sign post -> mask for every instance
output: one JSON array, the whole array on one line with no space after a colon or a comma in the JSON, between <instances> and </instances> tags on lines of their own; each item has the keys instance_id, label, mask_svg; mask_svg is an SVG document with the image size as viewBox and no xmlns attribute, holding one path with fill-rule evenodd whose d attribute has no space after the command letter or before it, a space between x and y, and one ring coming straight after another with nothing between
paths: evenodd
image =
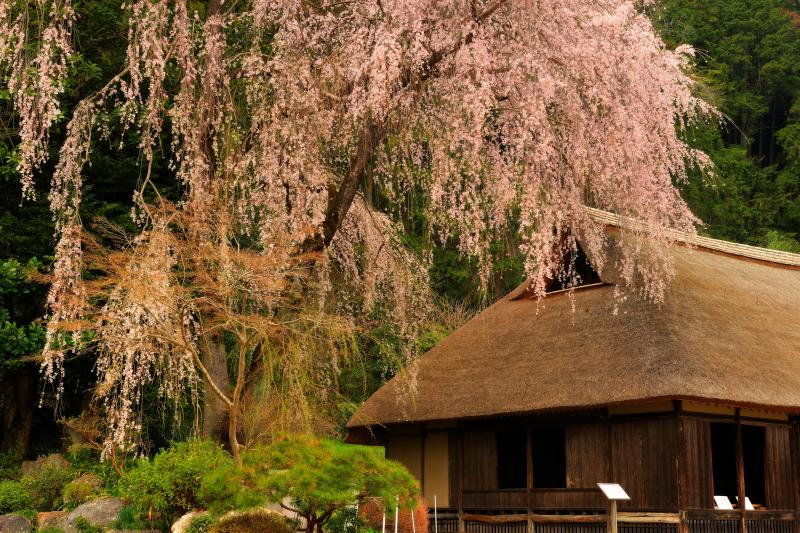
<instances>
[{"instance_id":1,"label":"sign post","mask_svg":"<svg viewBox=\"0 0 800 533\"><path fill-rule=\"evenodd\" d=\"M597 483L598 486L608 500L608 510L607 514L608 522L608 533L618 533L617 514L617 501L623 500L624 501L630 500L629 496L619 484L613 483Z\"/></svg>"}]
</instances>

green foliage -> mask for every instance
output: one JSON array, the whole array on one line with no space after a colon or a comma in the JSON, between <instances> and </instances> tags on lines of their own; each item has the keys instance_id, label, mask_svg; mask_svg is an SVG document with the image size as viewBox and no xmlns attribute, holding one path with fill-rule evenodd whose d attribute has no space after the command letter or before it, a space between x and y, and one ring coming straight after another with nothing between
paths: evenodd
<instances>
[{"instance_id":1,"label":"green foliage","mask_svg":"<svg viewBox=\"0 0 800 533\"><path fill-rule=\"evenodd\" d=\"M294 527L285 517L278 513L262 509L249 510L231 513L220 518L217 523L213 524L209 530L212 533L294 533Z\"/></svg>"},{"instance_id":2,"label":"green foliage","mask_svg":"<svg viewBox=\"0 0 800 533\"><path fill-rule=\"evenodd\" d=\"M232 466L233 462L229 454L223 450L219 444L206 441L192 440L187 442L178 443L167 449L160 452L150 461L142 460L121 479L118 487L121 495L140 511L145 513L154 511L172 515L203 507L198 492L205 477L218 470L226 470Z\"/></svg>"},{"instance_id":3,"label":"green foliage","mask_svg":"<svg viewBox=\"0 0 800 533\"><path fill-rule=\"evenodd\" d=\"M385 459L381 448L350 445L328 439L319 439L308 436L291 436L279 439L271 445L247 451L243 454L244 470L231 469L223 475L218 474L215 480L225 479L225 482L206 483L202 488L204 497L214 511L218 512L237 507L250 498L251 505L257 505L259 500L281 501L289 497L299 514L305 518L311 529L314 524L325 524L335 511L367 498L392 502L399 498L401 507L413 507L418 493L418 483L401 464Z\"/></svg>"},{"instance_id":4,"label":"green foliage","mask_svg":"<svg viewBox=\"0 0 800 533\"><path fill-rule=\"evenodd\" d=\"M68 508L73 508L92 499L98 492L98 488L96 484L82 477L71 481L63 488L62 496L64 505Z\"/></svg>"},{"instance_id":5,"label":"green foliage","mask_svg":"<svg viewBox=\"0 0 800 533\"><path fill-rule=\"evenodd\" d=\"M164 518L158 517L150 520L133 505L127 505L121 509L117 519L111 526L117 530L137 530L164 529L165 523Z\"/></svg>"},{"instance_id":6,"label":"green foliage","mask_svg":"<svg viewBox=\"0 0 800 533\"><path fill-rule=\"evenodd\" d=\"M359 509L355 506L348 506L340 509L333 513L326 526L327 533L349 533L360 532L364 530L366 525L363 519L359 515Z\"/></svg>"},{"instance_id":7,"label":"green foliage","mask_svg":"<svg viewBox=\"0 0 800 533\"><path fill-rule=\"evenodd\" d=\"M5 479L16 479L19 477L22 459L18 453L14 452L9 452L7 453L0 453L0 480Z\"/></svg>"},{"instance_id":8,"label":"green foliage","mask_svg":"<svg viewBox=\"0 0 800 533\"><path fill-rule=\"evenodd\" d=\"M697 65L700 78L708 92L707 96L728 118L728 122L694 129L686 138L690 143L708 153L717 167L718 179L708 180L697 173L684 188L684 195L691 208L707 225L707 231L715 237L786 250L797 249L800 225L800 63L800 14L797 3L791 4L781 0L662 0L658 20L662 35L670 44L689 43L699 50Z\"/></svg>"},{"instance_id":9,"label":"green foliage","mask_svg":"<svg viewBox=\"0 0 800 533\"><path fill-rule=\"evenodd\" d=\"M101 527L92 525L88 520L83 517L79 517L75 520L74 527L77 529L79 533L103 533L103 528Z\"/></svg>"},{"instance_id":10,"label":"green foliage","mask_svg":"<svg viewBox=\"0 0 800 533\"><path fill-rule=\"evenodd\" d=\"M120 478L119 474L113 467L110 461L100 461L100 452L94 447L87 445L76 444L69 447L66 456L76 473L81 474L91 473L97 476L100 480L102 487L108 492L113 492Z\"/></svg>"},{"instance_id":11,"label":"green foliage","mask_svg":"<svg viewBox=\"0 0 800 533\"><path fill-rule=\"evenodd\" d=\"M12 480L4 480L0 482L0 515L29 509L32 505L32 499L26 488L21 482Z\"/></svg>"},{"instance_id":12,"label":"green foliage","mask_svg":"<svg viewBox=\"0 0 800 533\"><path fill-rule=\"evenodd\" d=\"M65 533L63 529L55 527L47 527L45 528L38 529L37 528L36 533Z\"/></svg>"},{"instance_id":13,"label":"green foliage","mask_svg":"<svg viewBox=\"0 0 800 533\"><path fill-rule=\"evenodd\" d=\"M33 508L39 511L50 511L59 509L63 504L63 500L62 496L64 488L74 477L74 473L70 469L55 467L46 467L34 475L30 475L23 477L21 481L27 491L30 495L32 499Z\"/></svg>"},{"instance_id":14,"label":"green foliage","mask_svg":"<svg viewBox=\"0 0 800 533\"><path fill-rule=\"evenodd\" d=\"M185 533L208 533L212 531L212 527L214 523L214 519L207 515L200 515L202 516L197 516L192 519Z\"/></svg>"},{"instance_id":15,"label":"green foliage","mask_svg":"<svg viewBox=\"0 0 800 533\"><path fill-rule=\"evenodd\" d=\"M30 260L26 266L15 260L0 260L0 380L8 372L15 370L22 364L21 358L32 355L40 351L44 344L44 328L39 324L33 322L38 309L32 309L32 303L41 292L41 287L29 280L29 275L38 271L40 264L34 259Z\"/></svg>"}]
</instances>

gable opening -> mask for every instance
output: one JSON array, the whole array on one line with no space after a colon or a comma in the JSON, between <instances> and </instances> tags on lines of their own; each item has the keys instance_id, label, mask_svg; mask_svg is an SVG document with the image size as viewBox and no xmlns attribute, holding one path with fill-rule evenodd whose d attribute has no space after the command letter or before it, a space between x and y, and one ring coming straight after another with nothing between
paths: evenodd
<instances>
[{"instance_id":1,"label":"gable opening","mask_svg":"<svg viewBox=\"0 0 800 533\"><path fill-rule=\"evenodd\" d=\"M588 257L578 243L576 250L572 253L568 253L563 256L561 266L561 271L558 276L550 281L547 287L548 293L603 283L599 275L591 264Z\"/></svg>"}]
</instances>

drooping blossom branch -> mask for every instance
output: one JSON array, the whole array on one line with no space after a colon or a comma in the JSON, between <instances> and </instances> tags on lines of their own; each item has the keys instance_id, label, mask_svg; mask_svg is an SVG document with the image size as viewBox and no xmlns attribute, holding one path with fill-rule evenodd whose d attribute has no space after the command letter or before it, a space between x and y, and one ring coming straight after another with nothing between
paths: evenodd
<instances>
[{"instance_id":1,"label":"drooping blossom branch","mask_svg":"<svg viewBox=\"0 0 800 533\"><path fill-rule=\"evenodd\" d=\"M269 305L257 298L256 312L291 323L296 298L314 269L336 269L327 279L344 279L362 299L349 308L370 307L378 292L394 303L394 318L410 326L423 293L402 288L422 278L398 245L389 216L400 213L407 195L421 197L436 236L457 242L460 251L477 259L485 283L491 268L490 238L510 227L517 227L533 292L543 297L549 280L564 275L574 283L577 271L562 272L564 255L574 254L579 243L600 270L612 260L623 285L659 302L675 272L668 251L675 230L692 233L696 222L673 183L685 179L687 165L709 166L708 159L682 142L677 129L715 112L693 95L693 83L687 72L690 48L668 49L656 35L650 22L630 0L355 0L347 3L297 0L209 1L205 14L191 13L185 0L135 0L125 7L129 15L127 71L101 101L75 110L50 194L62 241L51 300L54 333L83 313L79 301L80 255L77 208L80 197L80 169L90 155L94 109L118 105L125 127L137 130L148 171L135 195L136 218L143 232L171 232L166 206L149 177L156 145L171 146L173 171L184 192L176 211L182 233L178 239L202 260L196 266L207 273L196 286L213 288L220 301L239 304L240 290L273 295ZM189 308L204 347L223 332L235 331L246 349L230 355L240 361L252 356L252 323L214 319L225 306L169 306L149 310L123 290L115 297L126 306L119 323L137 316L147 324L183 324ZM643 221L642 229L622 235L619 254L609 256L603 226L588 215L584 206L598 207ZM159 368L173 368L177 382L191 382L183 348L170 348L177 366L120 364L139 382ZM389 207L380 215L357 194L367 179L376 182ZM172 278L170 262L146 262L149 276ZM129 399L110 408L127 410L137 396L129 386L113 386ZM244 250L270 262L267 270L257 268L258 261L239 261ZM136 245L132 257L150 257ZM211 352L198 354L201 366ZM149 236L139 246L155 246ZM119 427L131 427L122 414ZM102 368L117 372L117 362Z\"/></svg>"},{"instance_id":2,"label":"drooping blossom branch","mask_svg":"<svg viewBox=\"0 0 800 533\"><path fill-rule=\"evenodd\" d=\"M17 168L21 176L23 197L33 197L33 173L48 158L49 129L60 114L59 96L63 91L68 71L68 62L72 53L71 34L75 18L70 0L39 0L32 2L25 0L3 0L0 4L0 80L5 79L19 118L19 162ZM36 12L43 16L36 17Z\"/></svg>"}]
</instances>

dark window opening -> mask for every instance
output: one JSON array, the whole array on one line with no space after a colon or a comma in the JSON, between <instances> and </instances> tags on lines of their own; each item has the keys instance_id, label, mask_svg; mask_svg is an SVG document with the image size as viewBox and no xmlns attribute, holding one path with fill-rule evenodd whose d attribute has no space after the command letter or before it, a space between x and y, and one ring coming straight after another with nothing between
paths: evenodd
<instances>
[{"instance_id":1,"label":"dark window opening","mask_svg":"<svg viewBox=\"0 0 800 533\"><path fill-rule=\"evenodd\" d=\"M534 488L566 488L566 462L565 433L564 428L548 428L546 429L535 429L532 434L533 452L533 468Z\"/></svg>"},{"instance_id":2,"label":"dark window opening","mask_svg":"<svg viewBox=\"0 0 800 533\"><path fill-rule=\"evenodd\" d=\"M741 427L742 433L742 448L744 467L745 494L754 506L766 506L765 471L765 427L744 425Z\"/></svg>"},{"instance_id":3,"label":"dark window opening","mask_svg":"<svg viewBox=\"0 0 800 533\"><path fill-rule=\"evenodd\" d=\"M527 487L527 434L525 430L515 430L511 431L497 431L497 477L499 489L514 489Z\"/></svg>"},{"instance_id":4,"label":"dark window opening","mask_svg":"<svg viewBox=\"0 0 800 533\"><path fill-rule=\"evenodd\" d=\"M736 442L736 428L735 424L715 423L710 423L712 455L713 489L714 495L727 496L731 502L735 505L738 492L737 481Z\"/></svg>"},{"instance_id":5,"label":"dark window opening","mask_svg":"<svg viewBox=\"0 0 800 533\"><path fill-rule=\"evenodd\" d=\"M565 289L593 284L600 283L601 279L590 263L588 258L579 245L574 253L566 253L562 261L561 272L557 278L552 280L548 285L547 292L551 292Z\"/></svg>"}]
</instances>

